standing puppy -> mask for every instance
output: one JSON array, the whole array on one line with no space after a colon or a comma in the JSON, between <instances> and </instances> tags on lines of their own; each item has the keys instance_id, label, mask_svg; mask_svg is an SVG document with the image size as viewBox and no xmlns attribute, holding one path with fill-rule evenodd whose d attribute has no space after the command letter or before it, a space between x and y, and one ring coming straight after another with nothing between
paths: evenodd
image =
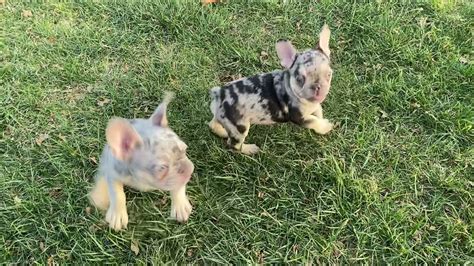
<instances>
[{"instance_id":1,"label":"standing puppy","mask_svg":"<svg viewBox=\"0 0 474 266\"><path fill-rule=\"evenodd\" d=\"M329 45L330 31L327 25L324 25L319 37L319 42L316 48L299 53L288 40L279 40L276 44L276 50L284 70L271 72L240 79L229 83L221 87L215 87L210 90L212 99L210 107L214 117L209 123L209 127L217 135L223 138L228 138L229 146L245 154L253 154L259 151L259 147L254 144L245 144L244 140L248 133L251 124L271 124L277 122L286 122L290 121L301 126L312 129L319 134L326 134L333 128L333 124L323 117L321 103L325 100L330 88L332 73L330 65L330 54Z\"/></svg>"},{"instance_id":2,"label":"standing puppy","mask_svg":"<svg viewBox=\"0 0 474 266\"><path fill-rule=\"evenodd\" d=\"M143 191L148 191L160 189L171 192L171 217L179 221L186 221L190 215L192 208L186 195L186 185L190 179L194 169L194 165L186 156L187 145L169 128L166 113L167 106L173 95L168 93L163 101L149 119L132 119L114 118L109 121L106 131L107 144L104 149L100 161L99 170L95 181L95 185L89 195L91 202L100 209L107 210L106 219L112 229L119 230L128 226L128 216L126 208L126 199L124 191L124 185Z\"/></svg>"}]
</instances>

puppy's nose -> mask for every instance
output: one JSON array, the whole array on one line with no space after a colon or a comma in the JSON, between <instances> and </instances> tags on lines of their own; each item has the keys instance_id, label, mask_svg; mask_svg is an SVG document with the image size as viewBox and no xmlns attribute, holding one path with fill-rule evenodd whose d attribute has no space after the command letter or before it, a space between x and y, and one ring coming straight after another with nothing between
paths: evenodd
<instances>
[{"instance_id":1,"label":"puppy's nose","mask_svg":"<svg viewBox=\"0 0 474 266\"><path fill-rule=\"evenodd\" d=\"M320 85L318 84L314 84L316 85L312 85L312 90L316 91L315 92L319 91L320 87Z\"/></svg>"}]
</instances>

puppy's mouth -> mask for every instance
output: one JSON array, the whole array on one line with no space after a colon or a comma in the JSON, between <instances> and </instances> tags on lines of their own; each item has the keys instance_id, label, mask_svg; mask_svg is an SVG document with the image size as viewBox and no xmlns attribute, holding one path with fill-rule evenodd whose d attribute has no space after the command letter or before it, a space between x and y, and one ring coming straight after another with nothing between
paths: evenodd
<instances>
[{"instance_id":1,"label":"puppy's mouth","mask_svg":"<svg viewBox=\"0 0 474 266\"><path fill-rule=\"evenodd\" d=\"M186 164L188 165L183 165L179 170L178 168L177 174L178 174L180 179L183 183L187 183L191 178L192 174L194 171L194 165L191 163Z\"/></svg>"}]
</instances>

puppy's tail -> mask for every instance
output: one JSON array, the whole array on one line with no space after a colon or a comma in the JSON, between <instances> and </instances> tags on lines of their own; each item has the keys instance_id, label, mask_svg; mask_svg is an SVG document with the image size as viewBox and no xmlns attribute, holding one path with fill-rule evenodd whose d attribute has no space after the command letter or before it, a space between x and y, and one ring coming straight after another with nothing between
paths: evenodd
<instances>
[{"instance_id":1,"label":"puppy's tail","mask_svg":"<svg viewBox=\"0 0 474 266\"><path fill-rule=\"evenodd\" d=\"M218 102L220 98L220 92L221 94L220 87L213 87L210 91L211 101L210 108L212 113L215 115L217 111L216 109L218 105Z\"/></svg>"}]
</instances>

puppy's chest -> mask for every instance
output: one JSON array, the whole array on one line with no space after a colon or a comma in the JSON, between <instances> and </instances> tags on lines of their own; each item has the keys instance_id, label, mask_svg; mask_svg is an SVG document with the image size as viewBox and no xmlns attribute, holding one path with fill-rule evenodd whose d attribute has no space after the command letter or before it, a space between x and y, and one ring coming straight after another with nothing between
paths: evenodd
<instances>
[{"instance_id":1,"label":"puppy's chest","mask_svg":"<svg viewBox=\"0 0 474 266\"><path fill-rule=\"evenodd\" d=\"M129 176L125 177L122 177L122 179L121 181L126 185L130 187L139 191L140 191L146 192L155 190L159 189L155 187L148 184L147 181L139 177L136 177Z\"/></svg>"},{"instance_id":2,"label":"puppy's chest","mask_svg":"<svg viewBox=\"0 0 474 266\"><path fill-rule=\"evenodd\" d=\"M298 107L299 112L301 113L303 117L313 114L317 109L319 104L315 103L305 102L307 103L300 103Z\"/></svg>"}]
</instances>

